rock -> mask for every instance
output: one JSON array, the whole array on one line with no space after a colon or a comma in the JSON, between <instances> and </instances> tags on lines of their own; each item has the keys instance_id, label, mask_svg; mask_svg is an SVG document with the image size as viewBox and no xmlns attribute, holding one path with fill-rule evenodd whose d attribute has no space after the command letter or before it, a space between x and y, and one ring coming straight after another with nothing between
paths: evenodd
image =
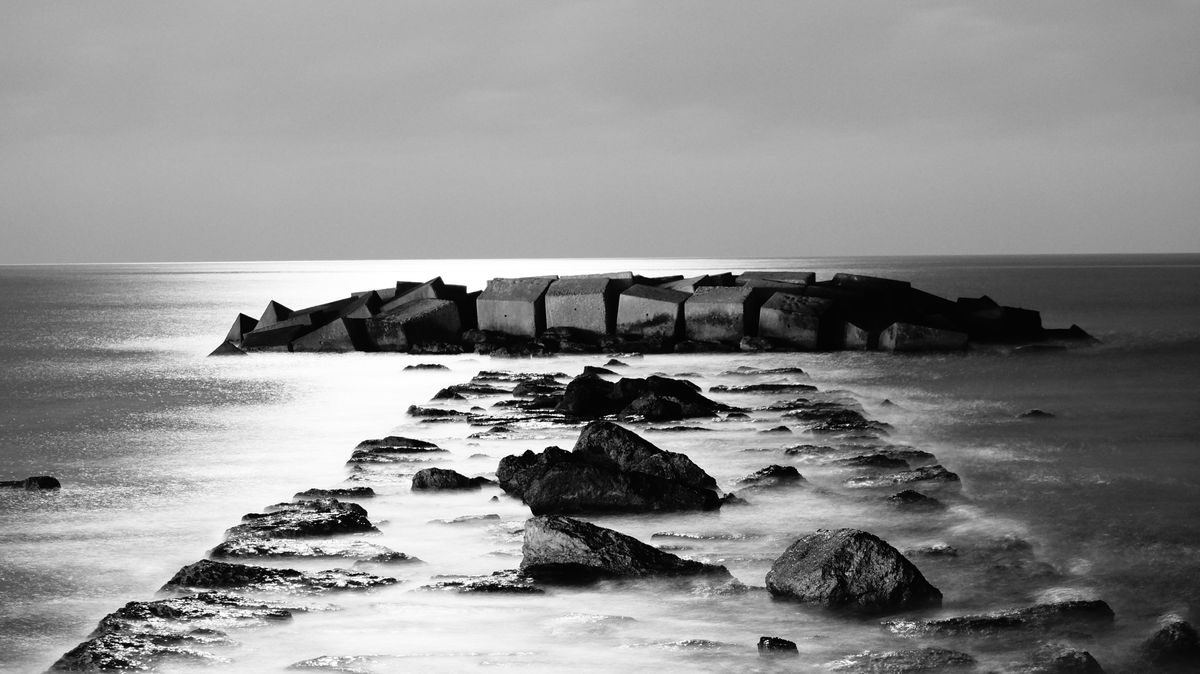
<instances>
[{"instance_id":1,"label":"rock","mask_svg":"<svg viewBox=\"0 0 1200 674\"><path fill-rule=\"evenodd\" d=\"M993 636L1015 630L1045 630L1051 628L1111 625L1114 615L1111 609L1105 602L1098 600L1075 600L1041 604L1030 607L1000 610L984 614L937 619L920 619L888 621L882 624L884 629L899 636L916 637Z\"/></svg>"},{"instance_id":2,"label":"rock","mask_svg":"<svg viewBox=\"0 0 1200 674\"><path fill-rule=\"evenodd\" d=\"M449 370L450 368L444 364L432 363L417 363L419 364L407 365L404 369L405 371L418 370Z\"/></svg>"},{"instance_id":3,"label":"rock","mask_svg":"<svg viewBox=\"0 0 1200 674\"><path fill-rule=\"evenodd\" d=\"M605 421L594 421L584 427L572 451L576 454L598 460L606 458L616 463L622 471L645 473L699 488L716 489L716 481L685 455L661 449L632 432L613 423Z\"/></svg>"},{"instance_id":4,"label":"rock","mask_svg":"<svg viewBox=\"0 0 1200 674\"><path fill-rule=\"evenodd\" d=\"M524 576L517 570L496 571L490 575L469 577L461 577L450 580L443 580L419 588L425 590L450 590L460 593L517 594L542 594L546 591L536 585L532 579Z\"/></svg>"},{"instance_id":5,"label":"rock","mask_svg":"<svg viewBox=\"0 0 1200 674\"><path fill-rule=\"evenodd\" d=\"M469 478L453 470L437 468L427 468L419 471L413 476L412 485L412 490L461 490L480 489L483 485L493 483L489 480L482 477Z\"/></svg>"},{"instance_id":6,"label":"rock","mask_svg":"<svg viewBox=\"0 0 1200 674\"><path fill-rule=\"evenodd\" d=\"M335 499L319 499L282 505L272 512L247 514L242 519L243 523L227 530L226 535L227 540L243 538L297 538L359 533L377 533L378 529L367 519L367 511L357 504L343 503Z\"/></svg>"},{"instance_id":7,"label":"rock","mask_svg":"<svg viewBox=\"0 0 1200 674\"><path fill-rule=\"evenodd\" d=\"M603 367L589 365L584 367L583 372L584 374L609 375L617 376L619 373Z\"/></svg>"},{"instance_id":8,"label":"rock","mask_svg":"<svg viewBox=\"0 0 1200 674\"><path fill-rule=\"evenodd\" d=\"M862 614L875 615L941 605L942 593L930 584L916 567L894 548L874 535L855 529L826 530L822 529L797 540L775 561L766 577L767 588L772 596L816 604L833 609L845 608Z\"/></svg>"},{"instance_id":9,"label":"rock","mask_svg":"<svg viewBox=\"0 0 1200 674\"><path fill-rule=\"evenodd\" d=\"M411 405L407 410L408 416L423 418L436 418L434 419L446 418L471 417L470 413L456 410L430 407L424 407L415 405Z\"/></svg>"},{"instance_id":10,"label":"rock","mask_svg":"<svg viewBox=\"0 0 1200 674\"><path fill-rule=\"evenodd\" d=\"M830 461L831 465L856 468L869 468L890 470L895 469L909 469L909 463L903 459L897 458L880 453L866 455L862 455Z\"/></svg>"},{"instance_id":11,"label":"rock","mask_svg":"<svg viewBox=\"0 0 1200 674\"><path fill-rule=\"evenodd\" d=\"M806 373L802 368L796 367L783 367L766 369L743 365L733 369L720 372L721 376L759 376L782 375L805 375Z\"/></svg>"},{"instance_id":12,"label":"rock","mask_svg":"<svg viewBox=\"0 0 1200 674\"><path fill-rule=\"evenodd\" d=\"M1140 654L1152 664L1163 666L1179 666L1188 665L1200 667L1200 639L1195 628L1188 622L1175 615L1168 615L1161 618L1158 630L1139 647Z\"/></svg>"},{"instance_id":13,"label":"rock","mask_svg":"<svg viewBox=\"0 0 1200 674\"><path fill-rule=\"evenodd\" d=\"M445 450L432 443L398 436L389 436L378 440L365 440L357 446L347 463L351 464L372 463L387 463L410 460L414 456L445 452Z\"/></svg>"},{"instance_id":14,"label":"rock","mask_svg":"<svg viewBox=\"0 0 1200 674\"><path fill-rule=\"evenodd\" d=\"M623 420L638 419L649 421L664 421L679 420L684 418L683 409L679 402L671 398L664 397L653 393L649 393L635 399L619 412L618 418Z\"/></svg>"},{"instance_id":15,"label":"rock","mask_svg":"<svg viewBox=\"0 0 1200 674\"><path fill-rule=\"evenodd\" d=\"M340 541L324 541L313 543L297 540L250 538L227 540L209 551L210 556L216 558L290 558L325 559L347 559L357 561L376 563L409 562L420 561L404 553L398 552L384 546L357 540L348 542Z\"/></svg>"},{"instance_id":16,"label":"rock","mask_svg":"<svg viewBox=\"0 0 1200 674\"><path fill-rule=\"evenodd\" d=\"M914 490L909 489L897 493L888 497L888 501L896 507L906 510L919 510L924 511L943 510L947 507L938 500L920 493Z\"/></svg>"},{"instance_id":17,"label":"rock","mask_svg":"<svg viewBox=\"0 0 1200 674\"><path fill-rule=\"evenodd\" d=\"M1019 669L1019 674L1104 674L1104 670L1089 652L1060 644L1046 644L1030 655L1030 661Z\"/></svg>"},{"instance_id":18,"label":"rock","mask_svg":"<svg viewBox=\"0 0 1200 674\"><path fill-rule=\"evenodd\" d=\"M431 520L430 523L441 524L470 524L484 522L495 522L501 519L498 514L491 513L482 515L465 515L450 519L439 519Z\"/></svg>"},{"instance_id":19,"label":"rock","mask_svg":"<svg viewBox=\"0 0 1200 674\"><path fill-rule=\"evenodd\" d=\"M796 643L779 637L767 636L761 636L757 645L758 652L760 656L798 656L799 654Z\"/></svg>"},{"instance_id":20,"label":"rock","mask_svg":"<svg viewBox=\"0 0 1200 674\"><path fill-rule=\"evenodd\" d=\"M761 469L739 481L738 485L745 488L762 489L782 486L797 485L805 481L803 477L795 467L775 465L774 464Z\"/></svg>"},{"instance_id":21,"label":"rock","mask_svg":"<svg viewBox=\"0 0 1200 674\"><path fill-rule=\"evenodd\" d=\"M923 466L915 469L887 475L877 476L861 476L848 479L845 484L849 487L858 488L884 487L919 482L924 482L957 489L961 486L959 475L947 470L939 464L932 466Z\"/></svg>"},{"instance_id":22,"label":"rock","mask_svg":"<svg viewBox=\"0 0 1200 674\"><path fill-rule=\"evenodd\" d=\"M906 674L915 672L946 671L969 671L975 668L976 659L968 654L943 648L925 647L925 648L880 652L866 651L828 664L828 668L833 671L857 674Z\"/></svg>"},{"instance_id":23,"label":"rock","mask_svg":"<svg viewBox=\"0 0 1200 674\"><path fill-rule=\"evenodd\" d=\"M958 550L946 543L935 543L933 544L903 551L906 556L946 557L958 557Z\"/></svg>"},{"instance_id":24,"label":"rock","mask_svg":"<svg viewBox=\"0 0 1200 674\"><path fill-rule=\"evenodd\" d=\"M353 487L351 488L338 488L326 489L314 488L301 492L296 493L293 498L298 499L341 498L370 498L376 495L374 490L370 487Z\"/></svg>"},{"instance_id":25,"label":"rock","mask_svg":"<svg viewBox=\"0 0 1200 674\"><path fill-rule=\"evenodd\" d=\"M1019 415L1019 418L1028 419L1046 419L1055 418L1054 414L1038 409L1031 409Z\"/></svg>"},{"instance_id":26,"label":"rock","mask_svg":"<svg viewBox=\"0 0 1200 674\"><path fill-rule=\"evenodd\" d=\"M793 434L792 430L786 425L781 425L768 429L760 430L759 433L762 434Z\"/></svg>"},{"instance_id":27,"label":"rock","mask_svg":"<svg viewBox=\"0 0 1200 674\"><path fill-rule=\"evenodd\" d=\"M504 388L476 382L460 384L453 385L440 390L434 397L434 399L455 399L453 395L464 396L483 396L511 394L511 390Z\"/></svg>"},{"instance_id":28,"label":"rock","mask_svg":"<svg viewBox=\"0 0 1200 674\"><path fill-rule=\"evenodd\" d=\"M61 488L61 484L57 478L50 476L32 476L23 480L5 481L0 481L0 488L10 488L23 489L32 491L57 489Z\"/></svg>"},{"instance_id":29,"label":"rock","mask_svg":"<svg viewBox=\"0 0 1200 674\"><path fill-rule=\"evenodd\" d=\"M610 358L610 360L605 363L603 367L628 367L628 364L621 361L615 358Z\"/></svg>"},{"instance_id":30,"label":"rock","mask_svg":"<svg viewBox=\"0 0 1200 674\"><path fill-rule=\"evenodd\" d=\"M520 570L524 576L543 582L569 583L588 582L600 579L651 576L708 576L722 581L731 577L724 567L683 559L643 543L629 536L575 519L553 515L532 518L525 523Z\"/></svg>"},{"instance_id":31,"label":"rock","mask_svg":"<svg viewBox=\"0 0 1200 674\"><path fill-rule=\"evenodd\" d=\"M208 560L202 560L193 564L182 567L159 591L193 591L199 589L227 589L251 587L258 589L302 591L314 592L343 589L363 589L394 584L396 579L352 570L338 569L316 572L304 572L292 569L259 567Z\"/></svg>"},{"instance_id":32,"label":"rock","mask_svg":"<svg viewBox=\"0 0 1200 674\"><path fill-rule=\"evenodd\" d=\"M812 392L817 390L816 386L810 384L796 383L757 383L759 384L736 385L716 385L709 388L710 393L756 393L805 392Z\"/></svg>"},{"instance_id":33,"label":"rock","mask_svg":"<svg viewBox=\"0 0 1200 674\"><path fill-rule=\"evenodd\" d=\"M515 397L534 397L561 394L565 388L562 385L552 379L543 380L524 381L517 384L514 388L511 393Z\"/></svg>"}]
</instances>

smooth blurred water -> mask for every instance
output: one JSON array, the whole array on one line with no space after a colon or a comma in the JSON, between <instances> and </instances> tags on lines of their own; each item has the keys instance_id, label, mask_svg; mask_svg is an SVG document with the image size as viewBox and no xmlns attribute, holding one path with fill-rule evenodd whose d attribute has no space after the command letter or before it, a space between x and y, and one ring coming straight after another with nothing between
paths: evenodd
<instances>
[{"instance_id":1,"label":"smooth blurred water","mask_svg":"<svg viewBox=\"0 0 1200 674\"><path fill-rule=\"evenodd\" d=\"M781 268L894 276L946 297L988 295L1004 304L1040 309L1048 327L1078 323L1105 343L1089 350L1018 356L1002 353L906 357L864 353L651 357L631 362L631 374L696 372L706 389L737 364L802 366L822 389L846 389L872 414L895 425L894 439L931 452L963 478L965 497L943 516L904 517L839 487L847 473L781 455L777 448L802 439L758 435L754 425L700 435L648 433L659 446L688 454L726 486L763 465L791 461L814 488L754 499L754 506L712 514L606 517L595 520L650 542L682 546L678 553L726 564L741 581L758 586L771 561L797 536L818 527L853 526L873 531L901 548L941 541L969 544L1009 534L1027 539L1055 575L980 576L980 569L950 560L921 559L917 564L946 593L946 612L995 608L1067 591L1104 597L1117 611L1120 630L1088 650L1115 658L1165 610L1192 611L1200 601L1200 315L1200 255L773 260L461 260L0 267L0 480L54 474L66 485L52 494L0 491L0 669L39 672L86 636L102 616L132 599L147 599L181 566L201 558L241 516L309 487L338 485L348 474L343 463L357 441L395 431L432 440L453 451L444 465L472 475L490 472L504 454L575 442L570 429L550 429L535 439L466 441L466 425L416 425L403 411L484 368L576 372L602 357L501 361L475 356L421 358L392 354L258 354L245 358L206 359L238 311L256 316L271 298L297 309L363 289L437 276L478 289L492 276L631 270L646 274ZM651 584L568 590L538 598L461 596L411 591L433 574L489 572L519 563L519 528L528 511L514 501L488 502L491 494L420 496L399 476L366 506L383 531L381 542L429 562L395 571L408 583L375 593L324 598L342 610L306 614L288 626L238 633L237 671L272 671L319 654L377 654L395 658L384 667L450 671L488 666L595 671L651 666L681 671L764 667L743 650L763 633L796 639L809 662L821 663L865 647L892 647L874 623L843 623L750 593L737 598L696 596ZM437 525L428 521L484 512L502 515L499 524ZM650 539L663 531L725 534L717 539ZM703 638L730 645L696 653L674 642ZM404 372L414 362L446 362L450 372ZM1056 418L1034 422L1016 418L1030 407L1052 411ZM733 403L767 403L775 398L725 397Z\"/></svg>"}]
</instances>

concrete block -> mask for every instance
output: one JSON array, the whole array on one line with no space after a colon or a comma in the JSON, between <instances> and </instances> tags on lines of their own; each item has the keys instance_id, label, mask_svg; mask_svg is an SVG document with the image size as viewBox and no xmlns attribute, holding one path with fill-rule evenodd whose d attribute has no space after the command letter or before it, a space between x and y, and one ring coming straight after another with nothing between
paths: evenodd
<instances>
[{"instance_id":1,"label":"concrete block","mask_svg":"<svg viewBox=\"0 0 1200 674\"><path fill-rule=\"evenodd\" d=\"M432 299L418 299L386 313L382 313L364 321L371 348L384 351L406 351L413 345L443 342L458 343L461 338L462 326L456 303L450 300Z\"/></svg>"},{"instance_id":2,"label":"concrete block","mask_svg":"<svg viewBox=\"0 0 1200 674\"><path fill-rule=\"evenodd\" d=\"M418 284L402 292L398 291L393 299L385 303L381 311L387 312L418 299L441 299L458 301L466 295L466 286L451 285L445 284L440 276L423 283Z\"/></svg>"},{"instance_id":3,"label":"concrete block","mask_svg":"<svg viewBox=\"0 0 1200 674\"><path fill-rule=\"evenodd\" d=\"M871 350L878 342L878 334L874 335L868 330L857 325L850 321L845 321L840 348L847 350Z\"/></svg>"},{"instance_id":4,"label":"concrete block","mask_svg":"<svg viewBox=\"0 0 1200 674\"><path fill-rule=\"evenodd\" d=\"M912 287L910 282L864 275L845 273L836 273L832 280L832 285L840 287L856 289L872 294L892 294L904 291Z\"/></svg>"},{"instance_id":5,"label":"concrete block","mask_svg":"<svg viewBox=\"0 0 1200 674\"><path fill-rule=\"evenodd\" d=\"M698 286L694 295L684 303L685 334L688 340L739 345L743 337L757 337L758 320L761 301L752 288L737 286Z\"/></svg>"},{"instance_id":6,"label":"concrete block","mask_svg":"<svg viewBox=\"0 0 1200 674\"><path fill-rule=\"evenodd\" d=\"M545 295L548 288L557 276L506 278L492 279L476 301L477 320L480 329L522 336L535 337L546 328Z\"/></svg>"},{"instance_id":7,"label":"concrete block","mask_svg":"<svg viewBox=\"0 0 1200 674\"><path fill-rule=\"evenodd\" d=\"M599 334L610 334L615 330L620 292L625 289L622 282L605 276L563 277L550 284L545 296L546 328L573 328Z\"/></svg>"},{"instance_id":8,"label":"concrete block","mask_svg":"<svg viewBox=\"0 0 1200 674\"><path fill-rule=\"evenodd\" d=\"M368 337L364 319L340 317L293 340L290 346L291 352L346 352L371 350L372 344Z\"/></svg>"},{"instance_id":9,"label":"concrete block","mask_svg":"<svg viewBox=\"0 0 1200 674\"><path fill-rule=\"evenodd\" d=\"M273 300L268 303L266 308L257 323L259 327L264 326L290 318L293 312L287 307Z\"/></svg>"},{"instance_id":10,"label":"concrete block","mask_svg":"<svg viewBox=\"0 0 1200 674\"><path fill-rule=\"evenodd\" d=\"M676 338L683 335L683 307L690 295L687 293L662 287L636 284L622 292L619 298L615 332L623 336L644 337Z\"/></svg>"},{"instance_id":11,"label":"concrete block","mask_svg":"<svg viewBox=\"0 0 1200 674\"><path fill-rule=\"evenodd\" d=\"M242 347L247 350L269 350L288 351L292 341L315 328L312 314L299 314L286 319L265 324L261 321L256 329L244 335Z\"/></svg>"},{"instance_id":12,"label":"concrete block","mask_svg":"<svg viewBox=\"0 0 1200 674\"><path fill-rule=\"evenodd\" d=\"M258 324L258 320L243 314L239 313L226 336L225 341L236 344L242 342L244 334L254 330Z\"/></svg>"},{"instance_id":13,"label":"concrete block","mask_svg":"<svg viewBox=\"0 0 1200 674\"><path fill-rule=\"evenodd\" d=\"M742 285L748 285L758 287L774 287L805 286L815 284L815 273L798 271L761 271L753 270L744 272L737 277L737 284Z\"/></svg>"},{"instance_id":14,"label":"concrete block","mask_svg":"<svg viewBox=\"0 0 1200 674\"><path fill-rule=\"evenodd\" d=\"M832 306L832 301L818 298L800 296L787 292L776 292L760 307L758 336L800 350L814 350L822 347L821 316Z\"/></svg>"},{"instance_id":15,"label":"concrete block","mask_svg":"<svg viewBox=\"0 0 1200 674\"><path fill-rule=\"evenodd\" d=\"M342 310L342 318L359 319L366 319L380 312L385 303L376 291L365 291L365 292L352 295L353 301Z\"/></svg>"},{"instance_id":16,"label":"concrete block","mask_svg":"<svg viewBox=\"0 0 1200 674\"><path fill-rule=\"evenodd\" d=\"M896 352L941 351L961 350L966 346L968 335L962 332L904 322L896 322L884 329L879 337L879 349Z\"/></svg>"},{"instance_id":17,"label":"concrete block","mask_svg":"<svg viewBox=\"0 0 1200 674\"><path fill-rule=\"evenodd\" d=\"M734 277L730 272L717 275L704 275L680 279L662 284L661 287L673 290L690 293L695 293L697 288L704 287L729 287L737 285Z\"/></svg>"}]
</instances>

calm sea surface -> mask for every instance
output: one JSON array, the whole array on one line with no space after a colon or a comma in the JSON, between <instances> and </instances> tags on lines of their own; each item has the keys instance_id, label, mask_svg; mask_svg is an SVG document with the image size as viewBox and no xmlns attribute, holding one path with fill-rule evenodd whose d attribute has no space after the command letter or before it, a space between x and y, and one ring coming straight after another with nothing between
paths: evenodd
<instances>
[{"instance_id":1,"label":"calm sea surface","mask_svg":"<svg viewBox=\"0 0 1200 674\"><path fill-rule=\"evenodd\" d=\"M393 354L265 355L207 359L238 311L257 316L270 298L297 309L361 290L437 276L479 290L491 276L630 270L644 274L783 269L854 272L908 279L918 288L949 297L988 295L1003 304L1039 309L1048 328L1078 324L1104 342L1096 348L1032 355L997 353L906 357L867 353L651 356L630 363L629 374L696 372L707 389L734 365L800 365L821 389L845 389L872 415L895 425L894 440L929 451L962 477L964 495L946 514L913 518L836 491L846 474L786 457L778 449L799 439L765 441L753 431L713 433L694 440L673 434L647 435L662 447L687 453L725 486L769 463L793 462L816 488L794 497L763 496L754 506L710 515L597 517L596 521L647 540L658 531L693 533L679 554L724 563L746 585L761 585L768 565L795 537L819 527L856 526L876 533L902 549L946 541L964 549L1017 538L1032 545L1033 559L987 571L948 559L917 562L946 596L946 614L1024 604L1050 597L1083 596L1105 598L1119 616L1116 631L1087 647L1102 663L1115 661L1145 635L1161 612L1194 613L1200 604L1200 255L1124 256L786 259L453 260L0 267L0 480L54 474L65 486L55 493L0 492L0 671L41 671L88 635L102 616L133 599L149 599L179 567L201 558L240 517L310 487L336 486L346 477L345 460L357 441L396 432L434 440L454 453L445 465L469 474L488 473L504 454L575 442L570 428L515 440L466 442L466 425L417 426L403 411L484 368L567 372L607 360L598 356L509 361L473 356L422 358ZM244 632L224 671L278 671L299 660L325 655L378 655L383 668L450 671L496 666L528 670L603 671L632 668L735 671L751 666L757 636L773 633L799 642L805 662L822 663L865 648L896 648L874 624L845 624L752 594L739 598L696 597L657 587L570 590L537 598L484 598L411 591L434 574L487 572L517 566L525 507L511 501L488 502L492 492L439 498L413 496L399 480L366 507L384 531L381 542L429 563L397 572L405 583L373 594L321 598L339 609L304 614L288 625ZM483 528L430 525L429 519L497 513L502 523ZM691 638L727 644L700 658L673 645ZM445 362L450 371L404 372L414 362ZM1057 417L1039 422L1016 417L1033 407Z\"/></svg>"}]
</instances>

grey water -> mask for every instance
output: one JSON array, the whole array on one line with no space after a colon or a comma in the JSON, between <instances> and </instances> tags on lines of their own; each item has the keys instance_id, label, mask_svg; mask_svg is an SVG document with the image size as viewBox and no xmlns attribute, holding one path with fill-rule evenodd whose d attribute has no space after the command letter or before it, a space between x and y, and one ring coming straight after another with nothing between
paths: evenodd
<instances>
[{"instance_id":1,"label":"grey water","mask_svg":"<svg viewBox=\"0 0 1200 674\"><path fill-rule=\"evenodd\" d=\"M419 426L403 410L484 369L575 372L608 359L592 355L507 361L475 356L258 354L245 358L205 359L239 311L256 316L271 298L296 308L404 280L444 279L478 289L493 276L628 270L648 274L783 269L854 272L908 279L918 288L949 297L988 295L1003 304L1040 309L1046 326L1080 325L1103 342L1089 349L1022 355L1002 350L931 356L843 353L648 356L630 363L629 374L692 373L707 390L731 367L800 365L823 391L844 391L875 417L894 424L893 440L932 452L963 479L963 495L944 516L906 517L838 488L848 474L781 454L781 446L806 440L759 435L756 428L718 430L698 436L647 433L661 447L686 453L726 486L767 463L793 462L815 488L713 515L602 517L594 521L696 558L725 564L746 585L759 585L771 561L795 538L818 527L855 526L878 534L902 550L945 541L964 548L1020 540L1031 544L1029 559L982 568L945 559L918 559L918 566L946 594L946 614L1026 604L1053 596L1103 597L1117 612L1117 628L1088 648L1103 664L1130 650L1163 612L1194 613L1200 604L1200 280L1200 255L807 259L443 260L0 267L0 480L51 473L65 484L57 493L0 490L0 670L41 671L89 634L101 617L131 600L147 600L180 567L201 558L240 517L310 487L336 486L348 476L344 462L359 439L397 433L433 440L453 452L444 466L483 475L505 454L574 442L573 431L559 427L518 439L468 441L466 425ZM767 633L798 641L803 662L816 666L860 650L898 647L873 624L841 621L751 594L735 597L698 596L653 584L575 589L535 598L450 595L412 591L437 573L483 573L517 566L525 508L515 501L489 502L491 494L418 497L399 478L366 506L383 531L380 542L428 562L397 572L401 585L367 594L322 598L333 606L300 616L287 626L237 634L242 644L221 671L275 671L319 655L375 655L379 670L457 671L496 666L528 671L641 669L738 671L759 667L752 644ZM495 512L499 524L451 527L429 521ZM444 362L449 371L405 372L416 362ZM1052 420L1021 419L1033 407L1054 413ZM699 654L685 644L701 638L715 644ZM980 659L1009 657L1002 646ZM733 397L738 405L772 402Z\"/></svg>"}]
</instances>

